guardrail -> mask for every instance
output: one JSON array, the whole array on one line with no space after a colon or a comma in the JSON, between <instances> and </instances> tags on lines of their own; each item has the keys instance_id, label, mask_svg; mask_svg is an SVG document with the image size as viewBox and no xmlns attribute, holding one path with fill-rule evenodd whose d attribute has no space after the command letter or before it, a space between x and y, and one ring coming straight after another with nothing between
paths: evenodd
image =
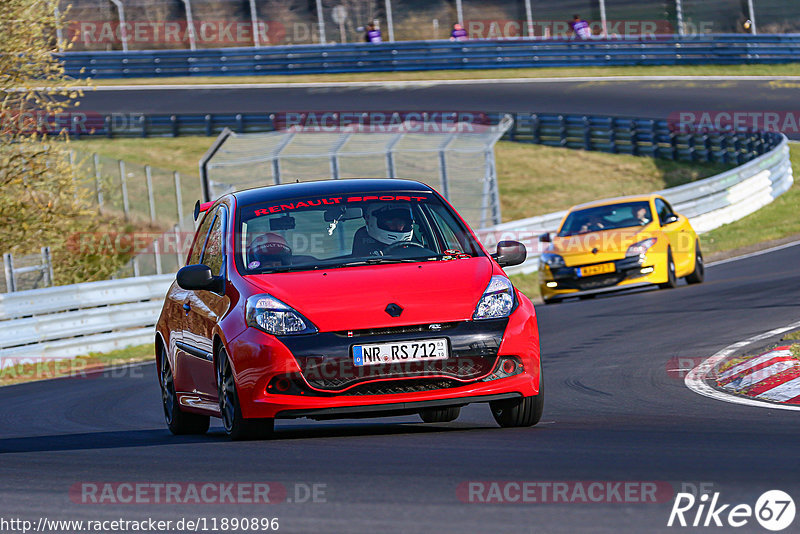
<instances>
[{"instance_id":1,"label":"guardrail","mask_svg":"<svg viewBox=\"0 0 800 534\"><path fill-rule=\"evenodd\" d=\"M284 74L304 74L433 70L595 66L768 63L783 63L799 61L800 35L763 35L721 34L695 37L659 36L652 38L625 38L582 41L570 40L478 40L462 42L438 41L412 41L372 44L304 45L193 50L69 52L60 55L64 60L67 75L75 77L110 78Z\"/></svg>"},{"instance_id":2,"label":"guardrail","mask_svg":"<svg viewBox=\"0 0 800 534\"><path fill-rule=\"evenodd\" d=\"M95 282L0 294L0 369L19 362L63 359L94 352L104 352L127 346L153 342L153 328L163 303L164 296L175 275L167 275Z\"/></svg>"},{"instance_id":3,"label":"guardrail","mask_svg":"<svg viewBox=\"0 0 800 534\"><path fill-rule=\"evenodd\" d=\"M788 139L781 134L767 134L774 145L768 152L732 170L699 181L657 192L670 202L676 211L688 217L694 229L699 233L704 233L744 217L763 207L788 190L793 185L793 175L789 154ZM561 211L497 225L477 232L484 246L493 248L499 240L512 239L524 242L529 252L528 259L521 265L507 269L508 274L522 274L537 271L540 248L537 238L542 233L555 231L566 212Z\"/></svg>"}]
</instances>

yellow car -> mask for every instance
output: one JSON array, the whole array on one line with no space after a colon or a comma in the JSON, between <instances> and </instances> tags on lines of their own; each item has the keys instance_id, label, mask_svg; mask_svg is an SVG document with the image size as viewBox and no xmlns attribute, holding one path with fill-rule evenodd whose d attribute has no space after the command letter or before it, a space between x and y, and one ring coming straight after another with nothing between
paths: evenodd
<instances>
[{"instance_id":1,"label":"yellow car","mask_svg":"<svg viewBox=\"0 0 800 534\"><path fill-rule=\"evenodd\" d=\"M663 288L675 288L678 278L685 278L689 284L701 283L704 278L704 266L698 238L687 218L674 212L668 202L659 194L601 200L576 206L568 211L555 235L544 234L538 239L549 244L540 258L539 273L541 293L546 303L553 303L567 297L593 298L598 292L656 284Z\"/></svg>"}]
</instances>

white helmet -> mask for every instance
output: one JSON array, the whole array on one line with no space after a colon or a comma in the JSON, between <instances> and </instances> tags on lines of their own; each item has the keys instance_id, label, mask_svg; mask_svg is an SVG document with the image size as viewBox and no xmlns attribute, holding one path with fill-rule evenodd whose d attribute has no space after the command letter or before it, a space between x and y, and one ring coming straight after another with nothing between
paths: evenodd
<instances>
[{"instance_id":1,"label":"white helmet","mask_svg":"<svg viewBox=\"0 0 800 534\"><path fill-rule=\"evenodd\" d=\"M374 239L384 244L389 245L397 242L410 241L413 233L412 225L413 221L413 215L409 204L385 203L387 204L372 204L365 211L366 226L368 235Z\"/></svg>"}]
</instances>

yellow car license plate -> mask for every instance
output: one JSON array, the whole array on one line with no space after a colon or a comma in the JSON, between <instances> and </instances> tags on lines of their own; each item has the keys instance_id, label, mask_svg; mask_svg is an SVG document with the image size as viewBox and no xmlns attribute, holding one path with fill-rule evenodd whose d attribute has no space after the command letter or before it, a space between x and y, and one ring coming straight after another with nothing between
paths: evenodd
<instances>
[{"instance_id":1,"label":"yellow car license plate","mask_svg":"<svg viewBox=\"0 0 800 534\"><path fill-rule=\"evenodd\" d=\"M615 272L615 263L605 263L601 264L583 267L577 269L577 275L580 277L584 277Z\"/></svg>"}]
</instances>

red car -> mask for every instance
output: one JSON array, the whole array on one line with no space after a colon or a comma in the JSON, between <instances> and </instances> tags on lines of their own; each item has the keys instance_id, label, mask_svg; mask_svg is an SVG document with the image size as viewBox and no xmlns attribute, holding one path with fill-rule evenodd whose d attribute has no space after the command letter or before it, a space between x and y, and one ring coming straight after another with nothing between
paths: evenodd
<instances>
[{"instance_id":1,"label":"red car","mask_svg":"<svg viewBox=\"0 0 800 534\"><path fill-rule=\"evenodd\" d=\"M181 268L168 292L157 326L155 345L166 424L174 434L205 433L211 416L221 417L226 432L234 439L265 438L273 431L275 418L325 419L419 414L424 422L446 422L458 418L460 406L487 401L500 426L529 426L538 423L544 406L536 315L530 300L514 288L501 267L522 263L526 254L523 244L504 240L490 256L448 202L428 186L414 181L357 179L285 184L230 193L195 210L204 212L185 267Z\"/></svg>"}]
</instances>

